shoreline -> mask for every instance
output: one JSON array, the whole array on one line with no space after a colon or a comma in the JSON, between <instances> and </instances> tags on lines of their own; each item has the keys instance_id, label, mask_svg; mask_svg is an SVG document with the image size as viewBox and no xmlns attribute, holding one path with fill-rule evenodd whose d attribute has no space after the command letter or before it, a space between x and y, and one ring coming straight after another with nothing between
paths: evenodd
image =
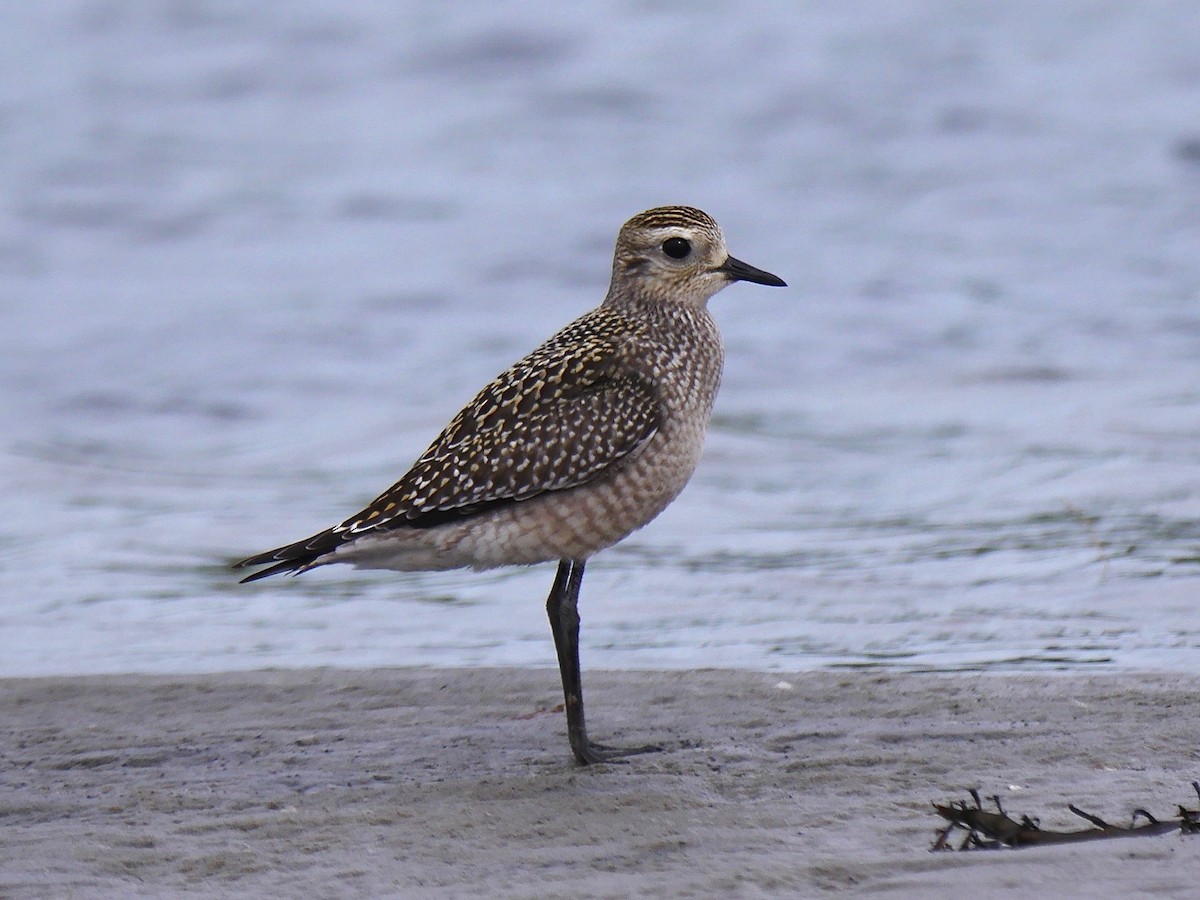
<instances>
[{"instance_id":1,"label":"shoreline","mask_svg":"<svg viewBox=\"0 0 1200 900\"><path fill-rule=\"evenodd\" d=\"M521 897L571 893L576 897L795 894L853 889L893 897L935 896L963 889L987 898L1031 883L1050 896L1070 896L1094 882L1111 895L1191 896L1200 877L1200 839L1178 835L993 853L929 853L939 823L930 802L964 799L969 788L1001 796L1010 815L1040 817L1043 828L1081 828L1068 802L1122 825L1139 806L1167 819L1179 803L1195 805L1190 782L1200 777L1200 677L1168 673L920 675L873 672L760 673L722 670L585 672L590 729L600 742L662 744L666 750L618 764L577 769L567 747L557 672L552 669L386 669L247 670L213 675L117 675L0 679L0 750L4 800L0 810L0 896L402 896L424 892Z\"/></svg>"}]
</instances>

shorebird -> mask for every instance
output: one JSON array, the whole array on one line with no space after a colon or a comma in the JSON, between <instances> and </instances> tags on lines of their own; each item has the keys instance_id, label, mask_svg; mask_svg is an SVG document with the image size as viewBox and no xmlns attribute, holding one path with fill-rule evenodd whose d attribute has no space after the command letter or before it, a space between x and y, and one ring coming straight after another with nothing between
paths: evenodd
<instances>
[{"instance_id":1,"label":"shorebird","mask_svg":"<svg viewBox=\"0 0 1200 900\"><path fill-rule=\"evenodd\" d=\"M618 748L592 742L587 735L580 670L578 597L587 560L650 522L676 498L696 469L722 372L722 340L706 306L711 297L736 280L783 287L784 280L730 256L718 224L695 207L671 206L647 210L626 222L617 236L610 289L602 304L574 321L486 385L449 424L398 482L355 515L309 538L244 559L234 567L267 566L243 581L335 563L405 571L495 567L558 561L558 570L546 604L560 669L570 747L578 764L587 765L660 748L653 746Z\"/></svg>"}]
</instances>

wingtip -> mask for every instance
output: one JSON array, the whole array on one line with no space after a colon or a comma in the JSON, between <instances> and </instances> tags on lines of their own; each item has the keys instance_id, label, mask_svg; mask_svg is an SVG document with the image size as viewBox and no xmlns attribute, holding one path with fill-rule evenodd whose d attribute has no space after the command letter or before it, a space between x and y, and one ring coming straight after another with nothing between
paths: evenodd
<instances>
[{"instance_id":1,"label":"wingtip","mask_svg":"<svg viewBox=\"0 0 1200 900\"><path fill-rule=\"evenodd\" d=\"M239 584L245 584L269 577L276 574L292 572L297 573L308 567L308 563L297 560L284 560L259 571L251 574L239 580ZM256 561L252 558L235 564L232 568L241 568L261 564L266 561Z\"/></svg>"},{"instance_id":2,"label":"wingtip","mask_svg":"<svg viewBox=\"0 0 1200 900\"><path fill-rule=\"evenodd\" d=\"M282 551L288 548L280 548L248 557L231 564L230 569L235 570L261 566L267 566L261 570L250 574L239 580L241 584L253 582L279 573L302 569L307 561L286 558Z\"/></svg>"},{"instance_id":3,"label":"wingtip","mask_svg":"<svg viewBox=\"0 0 1200 900\"><path fill-rule=\"evenodd\" d=\"M246 584L268 577L272 574L275 574L269 569L265 569L261 571L256 572L239 579L239 584ZM236 565L232 568L240 568L240 565Z\"/></svg>"}]
</instances>

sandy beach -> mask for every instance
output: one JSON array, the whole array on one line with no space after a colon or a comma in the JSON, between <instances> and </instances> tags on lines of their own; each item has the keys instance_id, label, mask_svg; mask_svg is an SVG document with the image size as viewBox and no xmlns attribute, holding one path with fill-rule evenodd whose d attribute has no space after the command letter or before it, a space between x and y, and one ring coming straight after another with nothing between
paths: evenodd
<instances>
[{"instance_id":1,"label":"sandy beach","mask_svg":"<svg viewBox=\"0 0 1200 900\"><path fill-rule=\"evenodd\" d=\"M807 896L840 891L895 897L971 896L1193 896L1200 879L1200 839L1178 835L1016 851L929 853L938 823L929 802L962 798L970 787L1002 796L1009 813L1039 816L1044 828L1079 829L1068 802L1123 825L1137 806L1169 818L1179 803L1196 805L1189 782L1200 777L1200 679L1177 675L941 676L869 673L587 672L591 730L599 740L662 743L665 752L584 770L569 761L554 670L486 669L281 670L216 675L14 679L1 681L0 897L342 896Z\"/></svg>"}]
</instances>

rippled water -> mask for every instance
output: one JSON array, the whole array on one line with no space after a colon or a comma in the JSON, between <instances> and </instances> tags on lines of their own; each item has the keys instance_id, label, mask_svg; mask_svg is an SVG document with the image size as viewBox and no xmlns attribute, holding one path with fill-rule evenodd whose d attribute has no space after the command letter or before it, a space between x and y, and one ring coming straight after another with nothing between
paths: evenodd
<instances>
[{"instance_id":1,"label":"rippled water","mask_svg":"<svg viewBox=\"0 0 1200 900\"><path fill-rule=\"evenodd\" d=\"M698 204L721 220L734 253L789 280L786 292L736 285L712 303L727 340L727 373L706 455L692 486L655 524L591 563L583 591L585 666L645 667L1200 668L1200 16L1195 3L738 3L462 4L371 3L95 2L6 4L0 60L0 489L0 675L380 664L553 664L542 604L553 569L402 575L334 569L238 587L227 562L329 526L390 483L481 383L604 295L614 232L629 214L666 201Z\"/></svg>"}]
</instances>

